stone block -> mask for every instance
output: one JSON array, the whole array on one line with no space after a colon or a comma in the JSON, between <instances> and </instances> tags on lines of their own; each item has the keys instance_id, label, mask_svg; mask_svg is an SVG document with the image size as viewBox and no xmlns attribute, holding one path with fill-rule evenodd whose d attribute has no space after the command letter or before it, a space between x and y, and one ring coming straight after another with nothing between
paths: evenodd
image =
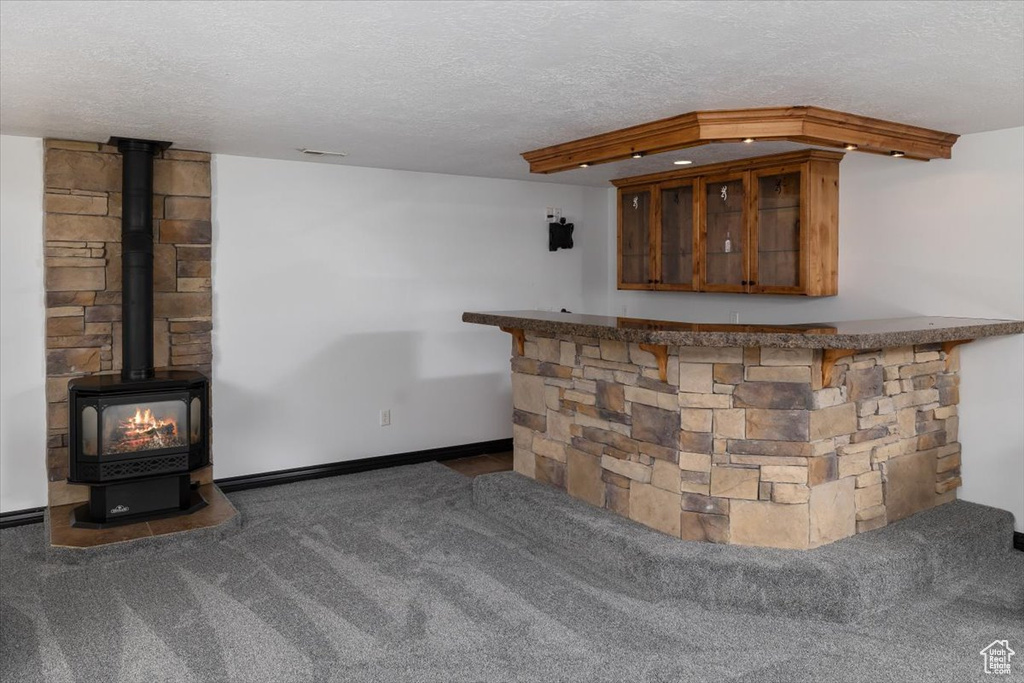
<instances>
[{"instance_id":1,"label":"stone block","mask_svg":"<svg viewBox=\"0 0 1024 683\"><path fill-rule=\"evenodd\" d=\"M602 470L599 458L570 447L566 452L567 457L566 466L566 487L569 494L576 498L598 507L605 507L605 483L602 479Z\"/></svg>"},{"instance_id":2,"label":"stone block","mask_svg":"<svg viewBox=\"0 0 1024 683\"><path fill-rule=\"evenodd\" d=\"M202 277L209 278L211 275L211 263L203 261L176 261L176 273L178 277Z\"/></svg>"},{"instance_id":3,"label":"stone block","mask_svg":"<svg viewBox=\"0 0 1024 683\"><path fill-rule=\"evenodd\" d=\"M57 194L47 193L45 197L45 211L49 213L60 213L90 215L107 215L107 196Z\"/></svg>"},{"instance_id":4,"label":"stone block","mask_svg":"<svg viewBox=\"0 0 1024 683\"><path fill-rule=\"evenodd\" d=\"M633 481L643 483L650 483L653 472L652 467L635 462L620 459L607 455L601 455L601 467L614 473L628 478Z\"/></svg>"},{"instance_id":5,"label":"stone block","mask_svg":"<svg viewBox=\"0 0 1024 683\"><path fill-rule=\"evenodd\" d=\"M163 220L160 225L160 242L166 244L209 244L211 240L211 222L205 221ZM557 355L553 360L557 362Z\"/></svg>"},{"instance_id":6,"label":"stone block","mask_svg":"<svg viewBox=\"0 0 1024 683\"><path fill-rule=\"evenodd\" d=\"M648 484L634 482L630 487L629 518L649 527L678 538L680 534L680 517L681 507L680 494L667 491Z\"/></svg>"},{"instance_id":7,"label":"stone block","mask_svg":"<svg viewBox=\"0 0 1024 683\"><path fill-rule=\"evenodd\" d=\"M558 364L561 356L561 343L559 339L542 337L536 339L539 360L549 363L553 363Z\"/></svg>"},{"instance_id":8,"label":"stone block","mask_svg":"<svg viewBox=\"0 0 1024 683\"><path fill-rule=\"evenodd\" d=\"M659 459L654 461L652 474L651 485L659 488L677 493L680 491L680 485L681 481L680 468L673 462Z\"/></svg>"},{"instance_id":9,"label":"stone block","mask_svg":"<svg viewBox=\"0 0 1024 683\"><path fill-rule=\"evenodd\" d=\"M828 454L826 455L807 459L807 482L809 486L816 486L829 481L832 481L838 478L838 457L834 454Z\"/></svg>"},{"instance_id":10,"label":"stone block","mask_svg":"<svg viewBox=\"0 0 1024 683\"><path fill-rule=\"evenodd\" d=\"M840 435L851 434L857 430L857 412L855 403L848 403L813 411L810 414L810 440L818 440Z\"/></svg>"},{"instance_id":11,"label":"stone block","mask_svg":"<svg viewBox=\"0 0 1024 683\"><path fill-rule=\"evenodd\" d=\"M764 501L733 500L730 506L730 543L735 544L781 548L807 549L809 544L809 517L808 504L782 504Z\"/></svg>"},{"instance_id":12,"label":"stone block","mask_svg":"<svg viewBox=\"0 0 1024 683\"><path fill-rule=\"evenodd\" d=\"M100 372L100 348L92 348L75 348L47 349L46 354L46 371L48 376Z\"/></svg>"},{"instance_id":13,"label":"stone block","mask_svg":"<svg viewBox=\"0 0 1024 683\"><path fill-rule=\"evenodd\" d=\"M567 444L572 441L571 427L573 423L572 417L549 409L546 414L547 415L546 430L548 438Z\"/></svg>"},{"instance_id":14,"label":"stone block","mask_svg":"<svg viewBox=\"0 0 1024 683\"><path fill-rule=\"evenodd\" d=\"M711 432L713 423L713 411L709 409L692 408L680 409L681 425L682 429L690 431L701 432Z\"/></svg>"},{"instance_id":15,"label":"stone block","mask_svg":"<svg viewBox=\"0 0 1024 683\"><path fill-rule=\"evenodd\" d=\"M745 440L732 440L729 444L729 452L735 455L748 455L803 458L810 457L812 450L812 445L805 441L792 441L794 442L747 439Z\"/></svg>"},{"instance_id":16,"label":"stone block","mask_svg":"<svg viewBox=\"0 0 1024 683\"><path fill-rule=\"evenodd\" d=\"M679 358L681 363L702 363L743 364L743 348L697 347L684 347L679 348Z\"/></svg>"},{"instance_id":17,"label":"stone block","mask_svg":"<svg viewBox=\"0 0 1024 683\"><path fill-rule=\"evenodd\" d=\"M733 396L733 405L738 408L755 408L779 410L803 410L812 408L814 404L814 394L809 384L790 382L777 382L757 381L755 382L744 382L736 386Z\"/></svg>"},{"instance_id":18,"label":"stone block","mask_svg":"<svg viewBox=\"0 0 1024 683\"><path fill-rule=\"evenodd\" d=\"M934 451L924 451L891 459L888 461L884 486L888 521L896 521L933 506L936 500L935 486L937 459Z\"/></svg>"},{"instance_id":19,"label":"stone block","mask_svg":"<svg viewBox=\"0 0 1024 683\"><path fill-rule=\"evenodd\" d=\"M945 456L938 458L936 471L938 473L942 473L950 471L960 467L961 463L961 453L958 451Z\"/></svg>"},{"instance_id":20,"label":"stone block","mask_svg":"<svg viewBox=\"0 0 1024 683\"><path fill-rule=\"evenodd\" d=\"M157 159L154 163L154 190L156 194L171 195L181 195L197 197L211 197L210 163L180 161L167 159Z\"/></svg>"},{"instance_id":21,"label":"stone block","mask_svg":"<svg viewBox=\"0 0 1024 683\"><path fill-rule=\"evenodd\" d=\"M535 476L536 480L540 482L552 485L559 488L565 488L566 471L566 467L564 463L560 462L544 457L536 456Z\"/></svg>"},{"instance_id":22,"label":"stone block","mask_svg":"<svg viewBox=\"0 0 1024 683\"><path fill-rule=\"evenodd\" d=\"M810 487L802 484L786 483L775 483L772 487L772 501L784 504L796 504L807 503L810 498Z\"/></svg>"},{"instance_id":23,"label":"stone block","mask_svg":"<svg viewBox=\"0 0 1024 683\"><path fill-rule=\"evenodd\" d=\"M859 509L873 508L884 504L883 497L883 491L881 481L875 484L855 489L855 494L856 508Z\"/></svg>"},{"instance_id":24,"label":"stone block","mask_svg":"<svg viewBox=\"0 0 1024 683\"><path fill-rule=\"evenodd\" d=\"M900 368L900 378L904 379L917 377L923 375L932 375L945 371L945 362L937 359L929 362L917 362L913 364L904 366ZM939 356L936 352L935 357Z\"/></svg>"},{"instance_id":25,"label":"stone block","mask_svg":"<svg viewBox=\"0 0 1024 683\"><path fill-rule=\"evenodd\" d=\"M714 383L713 376L713 365L704 363L694 363L680 362L679 367L679 390L683 392L698 393L712 393Z\"/></svg>"},{"instance_id":26,"label":"stone block","mask_svg":"<svg viewBox=\"0 0 1024 683\"><path fill-rule=\"evenodd\" d=\"M680 422L678 413L672 411L655 408L640 404L634 404L632 410L632 426L631 435L633 439L644 441L671 448L677 447L680 431L679 426Z\"/></svg>"},{"instance_id":27,"label":"stone block","mask_svg":"<svg viewBox=\"0 0 1024 683\"><path fill-rule=\"evenodd\" d=\"M746 439L746 422L745 411L742 409L719 409L713 411L714 423L713 433L716 438L735 439Z\"/></svg>"},{"instance_id":28,"label":"stone block","mask_svg":"<svg viewBox=\"0 0 1024 683\"><path fill-rule=\"evenodd\" d=\"M46 336L80 335L84 333L84 316L70 316L66 317L50 317L46 319Z\"/></svg>"},{"instance_id":29,"label":"stone block","mask_svg":"<svg viewBox=\"0 0 1024 683\"><path fill-rule=\"evenodd\" d=\"M729 543L729 519L727 515L711 514L703 514L685 510L681 512L680 535L683 540L700 541L718 543Z\"/></svg>"},{"instance_id":30,"label":"stone block","mask_svg":"<svg viewBox=\"0 0 1024 683\"><path fill-rule=\"evenodd\" d=\"M713 439L712 434L708 432L701 432L679 431L679 449L684 452L701 453L712 453Z\"/></svg>"},{"instance_id":31,"label":"stone block","mask_svg":"<svg viewBox=\"0 0 1024 683\"><path fill-rule=\"evenodd\" d=\"M514 447L513 456L513 467L514 471L532 479L535 478L536 457L529 445L525 446L520 446L517 442Z\"/></svg>"},{"instance_id":32,"label":"stone block","mask_svg":"<svg viewBox=\"0 0 1024 683\"><path fill-rule=\"evenodd\" d=\"M759 470L755 468L725 467L713 466L711 470L711 496L734 499L747 499L754 500L758 499Z\"/></svg>"},{"instance_id":33,"label":"stone block","mask_svg":"<svg viewBox=\"0 0 1024 683\"><path fill-rule=\"evenodd\" d=\"M624 517L629 517L630 488L623 488L610 483L605 484L605 507L609 510Z\"/></svg>"},{"instance_id":34,"label":"stone block","mask_svg":"<svg viewBox=\"0 0 1024 683\"><path fill-rule=\"evenodd\" d=\"M765 366L795 366L804 365L809 366L813 363L814 357L813 349L787 348L771 348L765 347L760 349L760 365Z\"/></svg>"},{"instance_id":35,"label":"stone block","mask_svg":"<svg viewBox=\"0 0 1024 683\"><path fill-rule=\"evenodd\" d=\"M207 197L170 196L165 199L164 218L175 220L198 221L211 221L211 200Z\"/></svg>"},{"instance_id":36,"label":"stone block","mask_svg":"<svg viewBox=\"0 0 1024 683\"><path fill-rule=\"evenodd\" d=\"M807 366L776 366L772 367L762 366L752 366L746 368L745 379L749 382L797 383L810 385L811 379L811 368Z\"/></svg>"},{"instance_id":37,"label":"stone block","mask_svg":"<svg viewBox=\"0 0 1024 683\"><path fill-rule=\"evenodd\" d=\"M809 547L817 547L856 534L856 513L854 479L841 479L812 488L810 492L809 510Z\"/></svg>"},{"instance_id":38,"label":"stone block","mask_svg":"<svg viewBox=\"0 0 1024 683\"><path fill-rule=\"evenodd\" d=\"M58 188L72 190L84 190L104 192L109 191L121 191L121 155L53 148L45 151L45 187L50 188Z\"/></svg>"},{"instance_id":39,"label":"stone block","mask_svg":"<svg viewBox=\"0 0 1024 683\"><path fill-rule=\"evenodd\" d=\"M808 471L806 467L780 465L768 465L760 467L760 476L763 481L787 483L800 484L806 484L808 480Z\"/></svg>"},{"instance_id":40,"label":"stone block","mask_svg":"<svg viewBox=\"0 0 1024 683\"><path fill-rule=\"evenodd\" d=\"M727 394L711 394L689 393L681 393L679 396L679 406L682 408L728 408L732 407L732 396Z\"/></svg>"},{"instance_id":41,"label":"stone block","mask_svg":"<svg viewBox=\"0 0 1024 683\"><path fill-rule=\"evenodd\" d=\"M700 453L680 452L678 458L678 467L682 470L697 472L711 472L712 458L710 454Z\"/></svg>"},{"instance_id":42,"label":"stone block","mask_svg":"<svg viewBox=\"0 0 1024 683\"><path fill-rule=\"evenodd\" d=\"M560 347L559 358L558 362L562 365L572 367L576 365L576 343L565 341L560 341Z\"/></svg>"},{"instance_id":43,"label":"stone block","mask_svg":"<svg viewBox=\"0 0 1024 683\"><path fill-rule=\"evenodd\" d=\"M882 366L876 366L859 370L851 370L846 373L847 398L851 401L859 401L880 396L884 394L884 379Z\"/></svg>"},{"instance_id":44,"label":"stone block","mask_svg":"<svg viewBox=\"0 0 1024 683\"><path fill-rule=\"evenodd\" d=\"M534 438L532 444L532 448L535 454L540 456L564 463L566 460L566 444L548 439L538 434Z\"/></svg>"},{"instance_id":45,"label":"stone block","mask_svg":"<svg viewBox=\"0 0 1024 683\"><path fill-rule=\"evenodd\" d=\"M746 423L745 427L747 438L757 440L788 441L804 441L808 439L809 412L805 410L781 410L747 409L745 413Z\"/></svg>"},{"instance_id":46,"label":"stone block","mask_svg":"<svg viewBox=\"0 0 1024 683\"><path fill-rule=\"evenodd\" d=\"M513 405L515 409L543 415L547 412L544 396L545 383L542 377L513 373L512 378Z\"/></svg>"},{"instance_id":47,"label":"stone block","mask_svg":"<svg viewBox=\"0 0 1024 683\"><path fill-rule=\"evenodd\" d=\"M578 403L584 405L596 405L596 397L591 394L579 391L572 389L574 390L566 390L563 394L563 401Z\"/></svg>"},{"instance_id":48,"label":"stone block","mask_svg":"<svg viewBox=\"0 0 1024 683\"><path fill-rule=\"evenodd\" d=\"M114 218L102 216L47 213L45 219L45 239L52 241L85 241L106 242L119 241L121 232L120 221Z\"/></svg>"},{"instance_id":49,"label":"stone block","mask_svg":"<svg viewBox=\"0 0 1024 683\"><path fill-rule=\"evenodd\" d=\"M904 347L887 348L882 350L882 364L886 366L901 365L909 364L914 362L914 349L909 345Z\"/></svg>"},{"instance_id":50,"label":"stone block","mask_svg":"<svg viewBox=\"0 0 1024 683\"><path fill-rule=\"evenodd\" d=\"M546 415L540 415L518 409L513 409L513 424L522 426L538 432L546 432ZM176 356L182 355L187 358L189 354L171 353Z\"/></svg>"},{"instance_id":51,"label":"stone block","mask_svg":"<svg viewBox=\"0 0 1024 683\"><path fill-rule=\"evenodd\" d=\"M838 457L838 478L854 477L871 470L871 455L870 451L863 452L846 455L842 455Z\"/></svg>"},{"instance_id":52,"label":"stone block","mask_svg":"<svg viewBox=\"0 0 1024 683\"><path fill-rule=\"evenodd\" d=\"M713 498L709 496L703 496L698 494L684 493L681 497L682 510L712 514L728 515L729 511L729 500L722 498Z\"/></svg>"},{"instance_id":53,"label":"stone block","mask_svg":"<svg viewBox=\"0 0 1024 683\"><path fill-rule=\"evenodd\" d=\"M713 378L715 383L734 385L738 384L743 381L744 367L742 364L725 364L719 363L713 365Z\"/></svg>"},{"instance_id":54,"label":"stone block","mask_svg":"<svg viewBox=\"0 0 1024 683\"><path fill-rule=\"evenodd\" d=\"M933 388L929 389L913 390L898 394L894 396L894 405L897 411L910 407L922 406L931 403L938 402L939 398L939 391Z\"/></svg>"},{"instance_id":55,"label":"stone block","mask_svg":"<svg viewBox=\"0 0 1024 683\"><path fill-rule=\"evenodd\" d=\"M210 293L155 292L154 301L155 317L172 318L209 317L212 313L212 298Z\"/></svg>"},{"instance_id":56,"label":"stone block","mask_svg":"<svg viewBox=\"0 0 1024 683\"><path fill-rule=\"evenodd\" d=\"M625 342L602 339L599 344L601 359L621 363L630 363L628 348Z\"/></svg>"},{"instance_id":57,"label":"stone block","mask_svg":"<svg viewBox=\"0 0 1024 683\"><path fill-rule=\"evenodd\" d=\"M632 386L623 387L625 400L631 403L637 403L655 407L659 407L659 393L655 391L648 389Z\"/></svg>"}]
</instances>

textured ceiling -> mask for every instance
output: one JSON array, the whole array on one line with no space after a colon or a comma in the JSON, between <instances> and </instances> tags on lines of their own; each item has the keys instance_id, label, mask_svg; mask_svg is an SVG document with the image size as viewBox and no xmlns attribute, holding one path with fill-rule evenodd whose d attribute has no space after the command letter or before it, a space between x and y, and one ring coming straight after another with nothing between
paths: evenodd
<instances>
[{"instance_id":1,"label":"textured ceiling","mask_svg":"<svg viewBox=\"0 0 1024 683\"><path fill-rule=\"evenodd\" d=\"M349 157L327 163L601 185L610 178L673 168L669 161L681 155L702 162L736 157L735 146L716 146L546 176L530 176L520 152L692 110L805 104L843 110L962 134L1024 125L1024 2L717 2L372 2L5 2L0 3L0 133L102 140L113 134L173 140L180 147L271 158L300 159L296 147L347 151ZM792 149L763 143L739 154Z\"/></svg>"}]
</instances>

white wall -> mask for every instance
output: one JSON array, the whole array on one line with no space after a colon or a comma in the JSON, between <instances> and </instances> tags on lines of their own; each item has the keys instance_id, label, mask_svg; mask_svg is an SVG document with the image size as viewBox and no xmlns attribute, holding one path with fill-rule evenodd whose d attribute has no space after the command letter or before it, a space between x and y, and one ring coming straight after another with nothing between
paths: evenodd
<instances>
[{"instance_id":1,"label":"white wall","mask_svg":"<svg viewBox=\"0 0 1024 683\"><path fill-rule=\"evenodd\" d=\"M605 189L281 161L218 155L214 157L214 459L217 478L510 437L509 336L493 328L461 323L463 311L545 307L581 310L583 285L583 248L548 253L545 207L557 206L577 225L577 239L603 256ZM392 425L379 427L378 410L391 409ZM586 203L594 224L581 221Z\"/></svg>"},{"instance_id":2,"label":"white wall","mask_svg":"<svg viewBox=\"0 0 1024 683\"><path fill-rule=\"evenodd\" d=\"M45 301L43 287L43 144L41 139L2 135L0 139L0 512L46 506L45 349Z\"/></svg>"},{"instance_id":3,"label":"white wall","mask_svg":"<svg viewBox=\"0 0 1024 683\"><path fill-rule=\"evenodd\" d=\"M700 293L622 292L615 290L615 196L610 190L605 201L609 227L600 261L589 262L609 276L597 285L608 295L603 303L592 293L587 299L606 313L686 320L728 322L730 311L739 312L741 322L770 323L822 321L928 315L1024 319L1024 127L965 136L953 147L953 159L923 163L849 152L842 162L840 176L840 295L817 299ZM1024 335L980 340L961 347L960 438L963 445L963 499L1007 509L1014 513L1018 531L1024 528Z\"/></svg>"}]
</instances>

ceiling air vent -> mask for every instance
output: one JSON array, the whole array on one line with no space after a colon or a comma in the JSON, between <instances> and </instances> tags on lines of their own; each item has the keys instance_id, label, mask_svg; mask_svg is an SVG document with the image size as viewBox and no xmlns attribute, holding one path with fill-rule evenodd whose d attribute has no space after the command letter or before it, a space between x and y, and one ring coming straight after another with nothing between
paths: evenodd
<instances>
[{"instance_id":1,"label":"ceiling air vent","mask_svg":"<svg viewBox=\"0 0 1024 683\"><path fill-rule=\"evenodd\" d=\"M306 155L321 157L346 157L348 153L335 151L316 150L305 148L300 148L297 150Z\"/></svg>"}]
</instances>

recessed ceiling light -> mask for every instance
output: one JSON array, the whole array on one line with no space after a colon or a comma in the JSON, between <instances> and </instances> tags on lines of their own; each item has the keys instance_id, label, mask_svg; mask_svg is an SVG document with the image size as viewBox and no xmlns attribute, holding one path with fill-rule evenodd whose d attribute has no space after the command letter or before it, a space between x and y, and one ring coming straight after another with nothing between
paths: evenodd
<instances>
[{"instance_id":1,"label":"recessed ceiling light","mask_svg":"<svg viewBox=\"0 0 1024 683\"><path fill-rule=\"evenodd\" d=\"M888 154L892 157L898 158L903 157L905 156L905 152L896 150L893 150Z\"/></svg>"},{"instance_id":2,"label":"recessed ceiling light","mask_svg":"<svg viewBox=\"0 0 1024 683\"><path fill-rule=\"evenodd\" d=\"M744 141L743 142L748 144L753 142L755 141L754 138L746 138L742 140Z\"/></svg>"},{"instance_id":3,"label":"recessed ceiling light","mask_svg":"<svg viewBox=\"0 0 1024 683\"><path fill-rule=\"evenodd\" d=\"M694 163L690 160L677 160L673 162L676 165L688 165Z\"/></svg>"},{"instance_id":4,"label":"recessed ceiling light","mask_svg":"<svg viewBox=\"0 0 1024 683\"><path fill-rule=\"evenodd\" d=\"M848 151L853 151L858 149L858 146L854 144L850 143L849 143L845 145L844 144L844 149Z\"/></svg>"},{"instance_id":5,"label":"recessed ceiling light","mask_svg":"<svg viewBox=\"0 0 1024 683\"><path fill-rule=\"evenodd\" d=\"M315 150L307 148L300 148L297 150L304 154L312 156L323 156L344 157L348 154L344 152L335 151Z\"/></svg>"},{"instance_id":6,"label":"recessed ceiling light","mask_svg":"<svg viewBox=\"0 0 1024 683\"><path fill-rule=\"evenodd\" d=\"M590 164L586 163L582 163L578 165L581 168L588 168Z\"/></svg>"},{"instance_id":7,"label":"recessed ceiling light","mask_svg":"<svg viewBox=\"0 0 1024 683\"><path fill-rule=\"evenodd\" d=\"M636 159L642 158L645 155L641 152L634 152L631 156L631 158Z\"/></svg>"}]
</instances>

